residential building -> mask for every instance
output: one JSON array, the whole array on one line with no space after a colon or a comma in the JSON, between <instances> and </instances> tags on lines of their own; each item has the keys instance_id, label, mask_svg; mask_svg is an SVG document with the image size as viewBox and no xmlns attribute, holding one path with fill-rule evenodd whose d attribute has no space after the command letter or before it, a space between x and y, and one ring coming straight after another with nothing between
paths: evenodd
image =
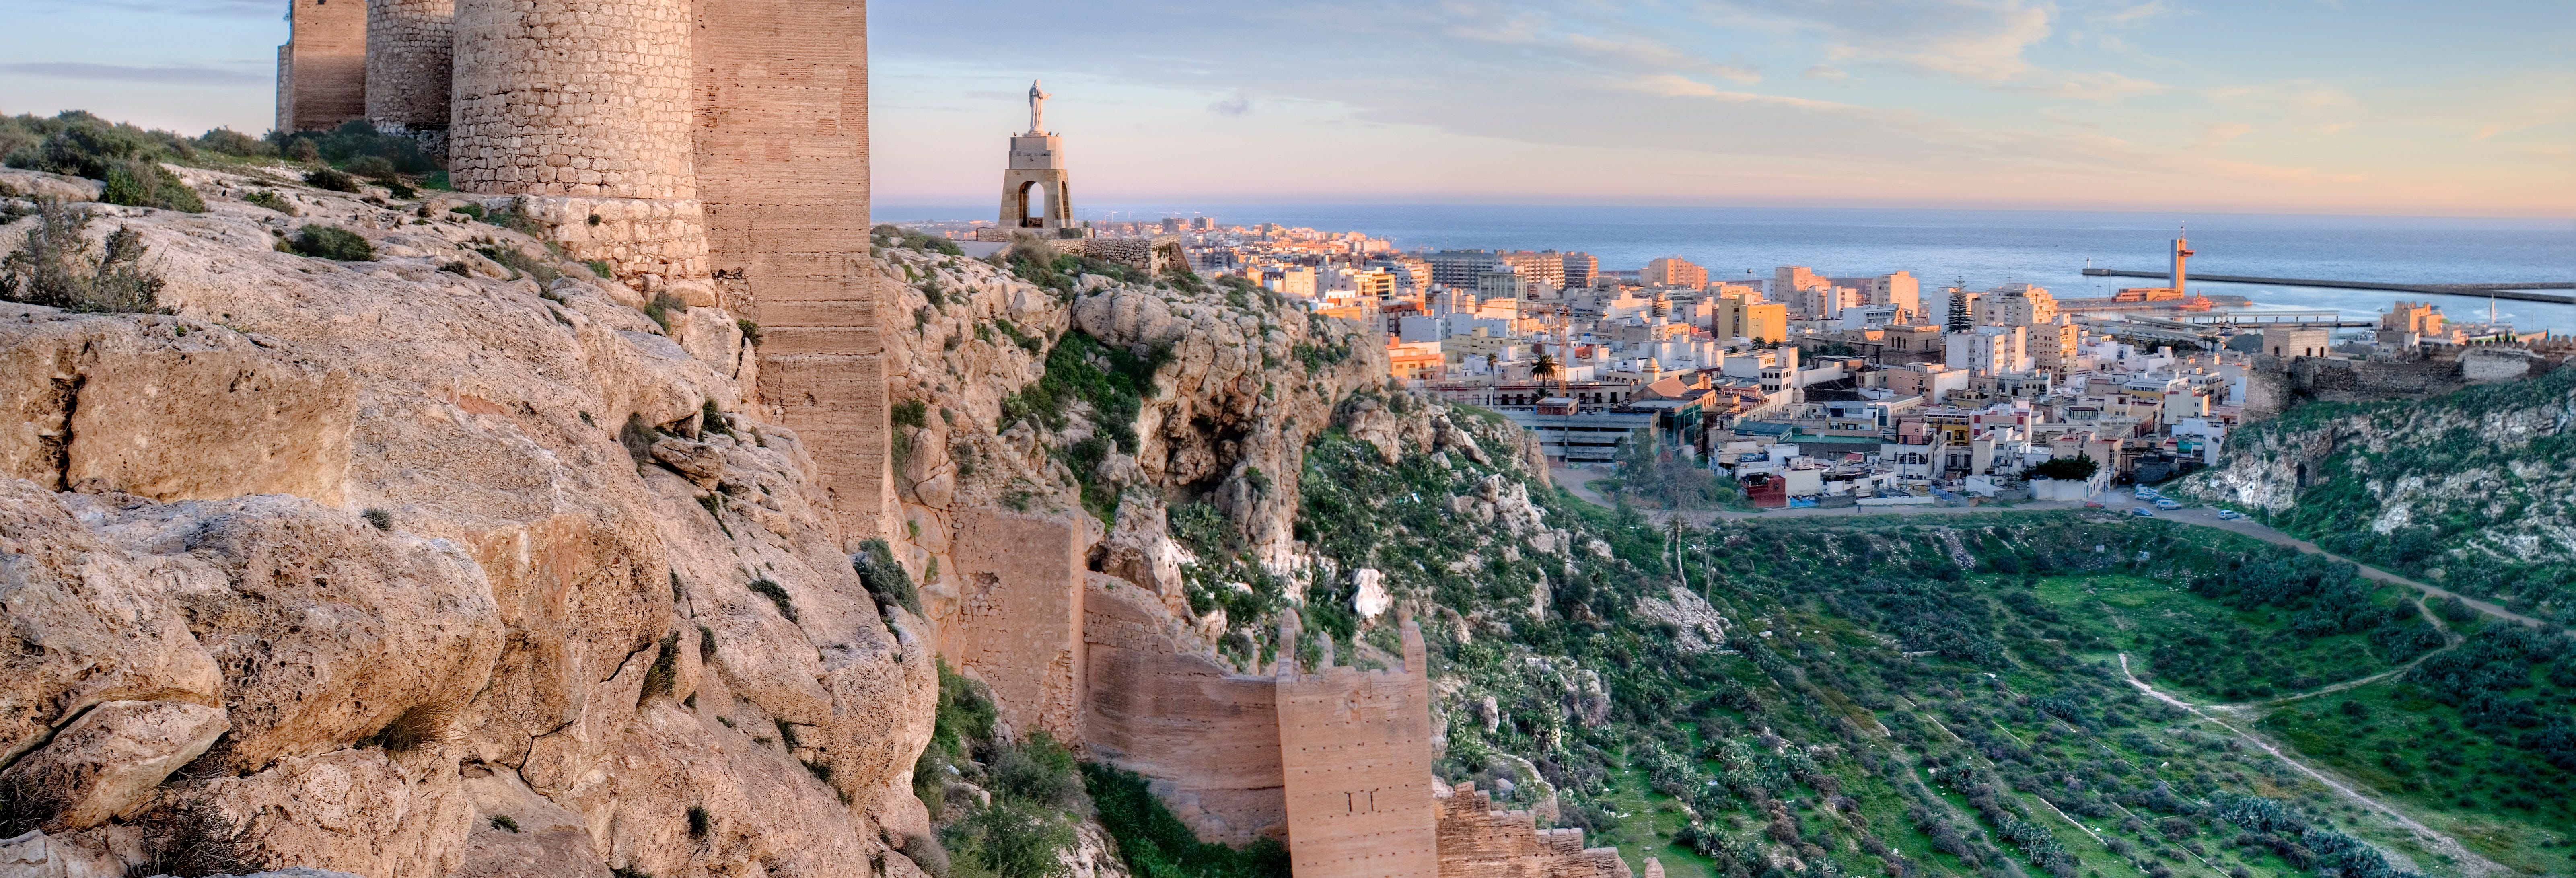
<instances>
[{"instance_id":1,"label":"residential building","mask_svg":"<svg viewBox=\"0 0 2576 878\"><path fill-rule=\"evenodd\" d=\"M1725 295L1717 298L1710 328L1711 334L1722 343L1731 343L1732 339L1743 338L1757 343L1783 341L1789 338L1787 305L1780 303L1763 301L1750 295Z\"/></svg>"},{"instance_id":2,"label":"residential building","mask_svg":"<svg viewBox=\"0 0 2576 878\"><path fill-rule=\"evenodd\" d=\"M1563 254L1561 264L1562 286L1569 289L1592 286L1598 271L1598 260L1590 254L1581 252L1570 252Z\"/></svg>"},{"instance_id":3,"label":"residential building","mask_svg":"<svg viewBox=\"0 0 2576 878\"><path fill-rule=\"evenodd\" d=\"M1969 331L1948 333L1944 337L1945 365L1951 368L1990 374L2032 371L2032 362L2026 351L2027 326L1972 326Z\"/></svg>"},{"instance_id":4,"label":"residential building","mask_svg":"<svg viewBox=\"0 0 2576 878\"><path fill-rule=\"evenodd\" d=\"M2054 296L2041 286L2025 283L2008 283L1982 294L1971 302L1971 318L1974 323L2013 326L2034 326L2056 322L2059 310Z\"/></svg>"},{"instance_id":5,"label":"residential building","mask_svg":"<svg viewBox=\"0 0 2576 878\"><path fill-rule=\"evenodd\" d=\"M1698 289L1708 286L1708 275L1706 269L1679 257L1668 257L1650 261L1640 275L1640 282L1649 287L1664 286Z\"/></svg>"}]
</instances>

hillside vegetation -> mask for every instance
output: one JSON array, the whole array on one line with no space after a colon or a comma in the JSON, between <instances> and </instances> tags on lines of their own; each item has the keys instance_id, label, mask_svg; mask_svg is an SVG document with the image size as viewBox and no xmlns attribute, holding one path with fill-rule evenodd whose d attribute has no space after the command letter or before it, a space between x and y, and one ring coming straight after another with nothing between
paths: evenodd
<instances>
[{"instance_id":1,"label":"hillside vegetation","mask_svg":"<svg viewBox=\"0 0 2576 878\"><path fill-rule=\"evenodd\" d=\"M2432 399L2355 403L2311 403L2231 435L2225 465L2192 477L2182 490L2247 510L2274 527L2314 541L2328 550L2430 580L2462 593L2494 599L2526 614L2576 624L2576 369L2562 369L2541 378L2473 387Z\"/></svg>"},{"instance_id":2,"label":"hillside vegetation","mask_svg":"<svg viewBox=\"0 0 2576 878\"><path fill-rule=\"evenodd\" d=\"M2576 777L2560 759L2571 722L2560 634L2494 632L2440 619L2401 590L2357 577L2354 567L2215 530L2068 512L1944 517L1938 526L1879 518L1657 526L1636 510L1595 508L1535 479L1514 460L1449 453L1388 456L1336 430L1306 453L1296 536L1313 551L1305 573L1272 577L1178 508L1172 530L1194 550L1195 609L1225 608L1236 626L1293 605L1360 665L1392 651L1391 614L1366 619L1352 609L1363 569L1421 617L1431 644L1442 779L1477 782L1513 807L1531 807L1681 875L2466 875L2490 861L2524 874L2563 873ZM2320 782L2299 766L2320 764L2442 832L2422 833ZM1492 445L1510 428L1454 408L1448 417ZM2251 703L2235 710L2198 712L2160 700L2148 687L2191 704ZM2258 744L2276 737L2297 745L2279 758ZM1232 643L1245 660L1279 645Z\"/></svg>"}]
</instances>

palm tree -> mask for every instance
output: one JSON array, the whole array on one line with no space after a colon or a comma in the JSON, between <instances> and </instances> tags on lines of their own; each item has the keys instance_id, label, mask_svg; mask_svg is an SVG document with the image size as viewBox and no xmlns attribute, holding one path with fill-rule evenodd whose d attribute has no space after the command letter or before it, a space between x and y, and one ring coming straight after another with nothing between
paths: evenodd
<instances>
[{"instance_id":1,"label":"palm tree","mask_svg":"<svg viewBox=\"0 0 2576 878\"><path fill-rule=\"evenodd\" d=\"M1537 358L1532 368L1533 377L1540 383L1543 392L1548 381L1557 375L1559 370L1558 364L1552 356L1542 352Z\"/></svg>"}]
</instances>

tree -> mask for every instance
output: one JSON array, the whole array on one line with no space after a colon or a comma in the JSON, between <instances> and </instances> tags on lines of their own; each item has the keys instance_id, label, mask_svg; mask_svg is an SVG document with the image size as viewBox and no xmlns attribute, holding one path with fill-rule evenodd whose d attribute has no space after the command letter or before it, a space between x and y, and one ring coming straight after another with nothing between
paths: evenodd
<instances>
[{"instance_id":1,"label":"tree","mask_svg":"<svg viewBox=\"0 0 2576 878\"><path fill-rule=\"evenodd\" d=\"M1551 355L1542 353L1537 358L1532 368L1533 377L1540 382L1543 387L1559 373L1559 366Z\"/></svg>"},{"instance_id":2,"label":"tree","mask_svg":"<svg viewBox=\"0 0 2576 878\"><path fill-rule=\"evenodd\" d=\"M2098 461L2089 456L2079 455L2071 457L2052 458L2031 468L2028 474L2033 477L2075 481L2089 480L2099 469Z\"/></svg>"}]
</instances>

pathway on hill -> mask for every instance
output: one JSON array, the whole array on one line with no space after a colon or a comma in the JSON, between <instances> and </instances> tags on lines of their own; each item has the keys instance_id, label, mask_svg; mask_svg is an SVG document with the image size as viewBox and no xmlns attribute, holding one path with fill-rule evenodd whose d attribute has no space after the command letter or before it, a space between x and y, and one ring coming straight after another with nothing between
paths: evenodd
<instances>
[{"instance_id":1,"label":"pathway on hill","mask_svg":"<svg viewBox=\"0 0 2576 878\"><path fill-rule=\"evenodd\" d=\"M2150 696L2227 730L2241 740L2258 748L2340 794L2387 817L2417 834L2419 838L2455 860L2470 875L2512 874L2512 870L2476 854L2452 837L2426 826L2392 807L2289 755L2265 738L2231 724L2196 705L2158 690L2131 674L2126 653L2120 653L2119 658L2122 674L2129 684Z\"/></svg>"},{"instance_id":2,"label":"pathway on hill","mask_svg":"<svg viewBox=\"0 0 2576 878\"><path fill-rule=\"evenodd\" d=\"M2456 598L2484 615L2547 629L2553 624L2514 612L2496 604L2469 597L2339 555L2248 518L2221 520L2209 506L2191 508L2157 512L2158 518L2196 526L2225 530L2354 565L2366 579L2409 586L2432 599ZM1855 507L1832 509L1810 507L1762 512L1726 511L1686 511L1679 514L1691 525L1706 527L1718 520L1783 519L1825 517L1855 518L1878 515L1923 516L2079 511L2089 507L2077 502L2025 502L2010 506L1945 507L1931 506ZM1589 484L1608 474L1594 469L1552 468L1551 478L1581 499L1606 508L1613 505ZM2108 492L2094 496L2106 513L2117 514L2140 504L2125 492ZM1659 510L1641 510L1656 524L1667 523L1675 513Z\"/></svg>"}]
</instances>

